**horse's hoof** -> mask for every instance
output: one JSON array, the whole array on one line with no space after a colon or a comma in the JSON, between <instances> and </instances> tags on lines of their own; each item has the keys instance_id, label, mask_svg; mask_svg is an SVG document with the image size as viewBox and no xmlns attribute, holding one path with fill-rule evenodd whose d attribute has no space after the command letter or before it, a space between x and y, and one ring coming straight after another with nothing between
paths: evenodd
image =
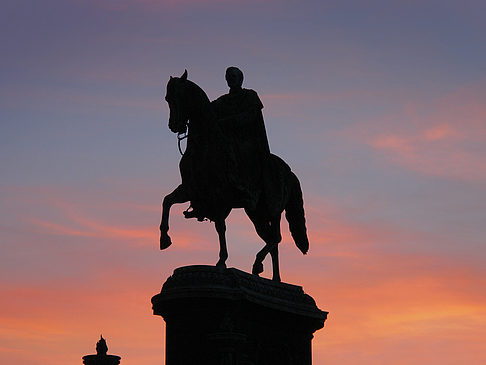
<instances>
[{"instance_id":1,"label":"horse's hoof","mask_svg":"<svg viewBox=\"0 0 486 365\"><path fill-rule=\"evenodd\" d=\"M255 262L252 269L252 274L257 275L257 276L263 272L264 271L263 267L263 263L257 263Z\"/></svg>"},{"instance_id":2,"label":"horse's hoof","mask_svg":"<svg viewBox=\"0 0 486 365\"><path fill-rule=\"evenodd\" d=\"M167 248L172 244L170 236L166 233L161 233L160 240L160 250L163 250Z\"/></svg>"}]
</instances>

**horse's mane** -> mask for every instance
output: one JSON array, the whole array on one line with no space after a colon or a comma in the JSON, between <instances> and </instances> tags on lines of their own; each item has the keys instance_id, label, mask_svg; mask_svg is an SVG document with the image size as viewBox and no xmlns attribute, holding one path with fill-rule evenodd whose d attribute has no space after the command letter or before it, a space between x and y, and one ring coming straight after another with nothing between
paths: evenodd
<instances>
[{"instance_id":1,"label":"horse's mane","mask_svg":"<svg viewBox=\"0 0 486 365\"><path fill-rule=\"evenodd\" d=\"M171 77L167 85L167 95L171 94L171 95L175 92L175 88L185 88L184 98L188 101L194 111L197 110L196 115L203 119L207 121L214 119L214 114L212 106L210 101L205 91L194 82L190 80L177 77Z\"/></svg>"},{"instance_id":2,"label":"horse's mane","mask_svg":"<svg viewBox=\"0 0 486 365\"><path fill-rule=\"evenodd\" d=\"M201 116L207 120L214 118L213 110L211 106L211 103L207 95L204 90L195 83L189 80L186 80L187 86L190 91L190 97L192 102L196 104L195 107L200 109Z\"/></svg>"},{"instance_id":3,"label":"horse's mane","mask_svg":"<svg viewBox=\"0 0 486 365\"><path fill-rule=\"evenodd\" d=\"M187 80L186 81L191 89L191 90L195 95L193 96L199 96L202 100L203 102L210 103L210 101L207 95L204 90L195 83L193 81Z\"/></svg>"}]
</instances>

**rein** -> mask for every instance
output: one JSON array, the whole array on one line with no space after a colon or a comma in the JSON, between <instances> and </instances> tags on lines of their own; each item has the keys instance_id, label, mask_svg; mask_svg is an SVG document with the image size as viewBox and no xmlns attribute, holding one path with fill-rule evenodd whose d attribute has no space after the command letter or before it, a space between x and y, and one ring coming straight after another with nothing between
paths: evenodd
<instances>
[{"instance_id":1,"label":"rein","mask_svg":"<svg viewBox=\"0 0 486 365\"><path fill-rule=\"evenodd\" d=\"M177 134L178 144L178 148L181 155L182 156L184 155L185 151L183 153L181 146L181 141L187 138L188 136L187 131L185 132L180 132Z\"/></svg>"}]
</instances>

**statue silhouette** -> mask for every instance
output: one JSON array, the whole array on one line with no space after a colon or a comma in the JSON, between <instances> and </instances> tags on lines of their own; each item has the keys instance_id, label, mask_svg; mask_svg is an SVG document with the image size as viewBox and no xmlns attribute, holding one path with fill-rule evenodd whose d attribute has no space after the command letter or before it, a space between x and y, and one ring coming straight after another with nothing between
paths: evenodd
<instances>
[{"instance_id":1,"label":"statue silhouette","mask_svg":"<svg viewBox=\"0 0 486 365\"><path fill-rule=\"evenodd\" d=\"M96 344L96 354L83 356L83 364L88 365L118 365L120 362L120 356L112 355L107 355L108 348L105 340L101 334L100 339Z\"/></svg>"},{"instance_id":2,"label":"statue silhouette","mask_svg":"<svg viewBox=\"0 0 486 365\"><path fill-rule=\"evenodd\" d=\"M257 253L251 273L258 275L263 271L263 261L269 252L272 258L273 280L280 281L278 254L278 244L281 240L280 225L281 214L284 210L294 242L303 254L307 253L309 245L306 230L302 194L299 181L288 165L277 156L270 153L261 111L263 106L255 91L242 88L243 74L239 69L231 67L225 72L230 92L211 103L203 90L197 85L187 79L187 70L180 78L171 77L167 85L167 93L165 98L170 107L169 127L172 132L181 134L187 132L187 148L179 163L182 182L173 192L164 197L162 207L160 249L165 249L172 244L169 234L169 214L171 205L190 201L192 209L185 212L186 218L208 219L214 222L219 238L220 248L217 266L224 267L228 256L225 233L226 228L225 220L233 208L243 208L253 224L257 233L265 241L265 246Z\"/></svg>"},{"instance_id":3,"label":"statue silhouette","mask_svg":"<svg viewBox=\"0 0 486 365\"><path fill-rule=\"evenodd\" d=\"M97 343L96 346L97 355L102 356L106 355L108 350L107 343L106 345L106 341L101 334L100 339Z\"/></svg>"}]
</instances>

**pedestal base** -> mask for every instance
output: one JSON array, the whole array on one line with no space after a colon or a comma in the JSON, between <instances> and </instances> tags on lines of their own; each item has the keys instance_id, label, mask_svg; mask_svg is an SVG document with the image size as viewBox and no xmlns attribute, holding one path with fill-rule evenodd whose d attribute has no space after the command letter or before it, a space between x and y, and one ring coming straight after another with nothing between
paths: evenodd
<instances>
[{"instance_id":1,"label":"pedestal base","mask_svg":"<svg viewBox=\"0 0 486 365\"><path fill-rule=\"evenodd\" d=\"M323 327L328 314L318 309L313 299L302 291L302 287L283 283L278 283L246 273L236 269L219 269L213 266L189 266L176 269L163 286L160 294L155 295L152 299L154 314L162 316L166 323L166 365L191 365L195 364L228 365L311 365L311 342L314 332Z\"/></svg>"}]
</instances>

